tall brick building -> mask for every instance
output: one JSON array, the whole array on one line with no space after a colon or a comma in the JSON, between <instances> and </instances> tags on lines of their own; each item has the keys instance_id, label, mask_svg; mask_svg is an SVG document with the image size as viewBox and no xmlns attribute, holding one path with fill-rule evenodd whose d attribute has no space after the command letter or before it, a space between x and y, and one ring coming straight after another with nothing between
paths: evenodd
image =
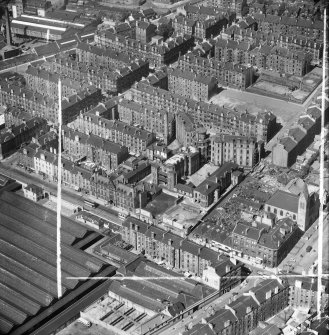
<instances>
[{"instance_id":1,"label":"tall brick building","mask_svg":"<svg viewBox=\"0 0 329 335\"><path fill-rule=\"evenodd\" d=\"M249 137L226 135L222 135L220 136L215 136L211 138L211 161L216 165L221 165L225 162L234 162L242 166L248 167L252 167L258 162L263 150L263 145L254 137Z\"/></svg>"},{"instance_id":2,"label":"tall brick building","mask_svg":"<svg viewBox=\"0 0 329 335\"><path fill-rule=\"evenodd\" d=\"M91 134L88 135L72 129L66 126L63 126L63 148L66 154L74 161L78 161L84 158L100 166L109 171L117 168L123 161L129 157L128 148L124 146L105 140L98 136Z\"/></svg>"},{"instance_id":3,"label":"tall brick building","mask_svg":"<svg viewBox=\"0 0 329 335\"><path fill-rule=\"evenodd\" d=\"M221 275L219 279L221 284L220 291L223 293L238 284L242 280L238 277L241 275L241 263L234 263L229 258L207 248L174 234L170 231L166 231L154 225L149 225L144 222L133 217L128 217L122 224L122 239L132 245L134 249L140 252L145 252L146 256L152 259L160 260L178 270L183 271L188 271L201 277L206 268L212 267L216 267L218 271Z\"/></svg>"},{"instance_id":4,"label":"tall brick building","mask_svg":"<svg viewBox=\"0 0 329 335\"><path fill-rule=\"evenodd\" d=\"M159 67L173 63L177 60L180 55L184 54L194 46L194 37L189 35L179 36L175 38L170 38L165 42L161 42L158 44L146 44L136 40L122 37L124 36L119 36L110 31L98 31L95 35L95 43L103 48L108 47L114 50L122 55L122 53L126 54L134 58L136 57L146 59L150 64L150 66Z\"/></svg>"},{"instance_id":5,"label":"tall brick building","mask_svg":"<svg viewBox=\"0 0 329 335\"><path fill-rule=\"evenodd\" d=\"M251 66L240 65L235 63L231 61L223 62L214 58L207 58L196 55L192 53L187 53L187 54L179 58L178 65L179 68L186 71L193 71L208 77L211 76L217 79L219 85L241 89L245 89L253 83L253 70Z\"/></svg>"},{"instance_id":6,"label":"tall brick building","mask_svg":"<svg viewBox=\"0 0 329 335\"><path fill-rule=\"evenodd\" d=\"M217 85L217 80L212 77L207 77L200 74L196 72L188 71L182 71L178 69L168 69L168 80L169 78L168 87L169 91L174 93L176 92L180 95L198 101L208 101L214 93L216 89Z\"/></svg>"},{"instance_id":7,"label":"tall brick building","mask_svg":"<svg viewBox=\"0 0 329 335\"><path fill-rule=\"evenodd\" d=\"M247 112L241 113L233 110L202 102L197 102L191 99L185 98L177 94L173 93L142 83L138 83L132 87L129 93L130 97L135 101L156 107L156 108L169 111L177 114L183 112L193 117L193 122L213 131L224 133L247 136L253 136L265 142L269 141L275 133L276 129L276 118L271 112L263 112L253 115ZM180 126L176 128L176 137L180 136L179 131L184 129Z\"/></svg>"},{"instance_id":8,"label":"tall brick building","mask_svg":"<svg viewBox=\"0 0 329 335\"><path fill-rule=\"evenodd\" d=\"M130 125L134 125L137 124L142 127L146 130L153 133L167 144L175 137L175 119L173 114L166 111L161 110L148 105L136 103L136 102L124 99L120 100L118 106L118 113L120 121L124 122Z\"/></svg>"},{"instance_id":9,"label":"tall brick building","mask_svg":"<svg viewBox=\"0 0 329 335\"><path fill-rule=\"evenodd\" d=\"M79 115L70 125L72 128L84 133L91 133L102 138L127 147L129 151L135 154L140 154L146 151L147 146L154 142L156 138L155 134L141 128L133 126L117 120L109 120L103 117L89 113L85 113Z\"/></svg>"}]
</instances>

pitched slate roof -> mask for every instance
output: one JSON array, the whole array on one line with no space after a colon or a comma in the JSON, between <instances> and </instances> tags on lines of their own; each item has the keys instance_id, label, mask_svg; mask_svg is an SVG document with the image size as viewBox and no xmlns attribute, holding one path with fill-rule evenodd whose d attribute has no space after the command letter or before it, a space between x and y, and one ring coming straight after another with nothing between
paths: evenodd
<instances>
[{"instance_id":1,"label":"pitched slate roof","mask_svg":"<svg viewBox=\"0 0 329 335\"><path fill-rule=\"evenodd\" d=\"M298 208L299 196L282 190L277 190L270 199L266 202L265 206L269 205L275 207L291 212L296 213L298 212Z\"/></svg>"}]
</instances>

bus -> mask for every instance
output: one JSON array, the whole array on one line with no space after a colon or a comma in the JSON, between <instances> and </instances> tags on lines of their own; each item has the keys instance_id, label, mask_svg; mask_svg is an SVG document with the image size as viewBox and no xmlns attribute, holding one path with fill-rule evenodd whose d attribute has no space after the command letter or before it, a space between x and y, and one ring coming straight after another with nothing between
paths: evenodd
<instances>
[{"instance_id":1,"label":"bus","mask_svg":"<svg viewBox=\"0 0 329 335\"><path fill-rule=\"evenodd\" d=\"M84 200L84 205L91 208L96 208L97 206L98 205L94 202L89 200Z\"/></svg>"}]
</instances>

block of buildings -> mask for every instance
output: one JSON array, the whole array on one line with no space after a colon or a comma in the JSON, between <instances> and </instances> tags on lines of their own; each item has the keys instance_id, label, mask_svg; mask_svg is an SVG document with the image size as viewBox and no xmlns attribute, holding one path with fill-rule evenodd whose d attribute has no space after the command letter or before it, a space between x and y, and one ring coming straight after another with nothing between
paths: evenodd
<instances>
[{"instance_id":1,"label":"block of buildings","mask_svg":"<svg viewBox=\"0 0 329 335\"><path fill-rule=\"evenodd\" d=\"M195 34L195 31L196 21L191 19L185 18L184 16L180 15L181 16L176 16L173 21L173 26L175 33L177 36L186 34L191 35L191 36Z\"/></svg>"},{"instance_id":2,"label":"block of buildings","mask_svg":"<svg viewBox=\"0 0 329 335\"><path fill-rule=\"evenodd\" d=\"M149 74L149 63L138 58L130 63L126 63L125 66L114 65L107 68L100 68L100 66L93 62L87 63L80 63L79 61L70 59L67 55L63 55L58 55L47 60L47 63L42 66L46 68L50 71L66 77L70 80L79 82L82 84L86 82L90 83L101 89L105 93L117 94L129 89L133 84Z\"/></svg>"},{"instance_id":3,"label":"block of buildings","mask_svg":"<svg viewBox=\"0 0 329 335\"><path fill-rule=\"evenodd\" d=\"M63 126L63 148L65 152L70 158L73 161L77 161L85 159L101 166L105 169L109 171L116 169L123 161L127 159L129 155L127 147L104 139L91 133L88 135L65 126Z\"/></svg>"},{"instance_id":4,"label":"block of buildings","mask_svg":"<svg viewBox=\"0 0 329 335\"><path fill-rule=\"evenodd\" d=\"M158 44L146 44L136 40L122 37L115 34L109 31L97 31L95 35L95 42L97 46L108 47L114 50L122 55L122 53L126 54L133 58L137 57L142 58L148 61L152 67L159 67L173 63L177 60L179 56L184 54L194 46L194 37L189 35L179 36L175 38L170 38L165 42L162 41Z\"/></svg>"},{"instance_id":5,"label":"block of buildings","mask_svg":"<svg viewBox=\"0 0 329 335\"><path fill-rule=\"evenodd\" d=\"M237 223L232 233L232 249L234 253L241 257L245 257L259 264L263 264L270 267L277 267L288 254L301 237L302 233L296 222L289 218L282 218L273 225L273 220L263 220L261 224L257 223L250 224L244 223Z\"/></svg>"},{"instance_id":6,"label":"block of buildings","mask_svg":"<svg viewBox=\"0 0 329 335\"><path fill-rule=\"evenodd\" d=\"M197 244L156 226L147 224L144 222L133 217L129 217L123 222L122 231L122 237L124 241L133 245L134 249L140 252L145 252L145 255L151 259L158 261L159 260L170 266L176 270L183 272L187 271L203 278L205 284L218 290L223 294L241 282L241 271L242 263L236 262L232 260L227 256L222 255L206 247ZM217 275L213 274L214 270Z\"/></svg>"},{"instance_id":7,"label":"block of buildings","mask_svg":"<svg viewBox=\"0 0 329 335\"><path fill-rule=\"evenodd\" d=\"M217 87L217 81L214 77L208 76L204 76L196 72L188 71L184 71L177 69L168 69L168 90L173 93L177 93L185 97L198 101L208 101L215 92Z\"/></svg>"},{"instance_id":8,"label":"block of buildings","mask_svg":"<svg viewBox=\"0 0 329 335\"><path fill-rule=\"evenodd\" d=\"M120 99L118 106L118 114L120 121L124 122L130 125L138 125L144 129L151 132L156 134L156 136L166 144L170 143L174 139L175 135L175 119L173 114L144 104L140 104L126 99Z\"/></svg>"},{"instance_id":9,"label":"block of buildings","mask_svg":"<svg viewBox=\"0 0 329 335\"><path fill-rule=\"evenodd\" d=\"M289 289L288 285L283 284L281 280L277 279L268 279L263 281L250 290L249 292L235 298L228 304L211 315L205 318L204 322L194 325L190 330L186 330L183 335L201 334L248 334L258 326L259 322L264 321L275 315L288 306L288 295Z\"/></svg>"},{"instance_id":10,"label":"block of buildings","mask_svg":"<svg viewBox=\"0 0 329 335\"><path fill-rule=\"evenodd\" d=\"M249 65L237 64L231 61L222 62L214 58L206 58L195 54L191 52L179 58L178 64L178 68L179 68L185 71L192 71L203 75L208 77L211 76L217 79L218 85L236 88L241 89L245 89L249 86L254 82L253 68Z\"/></svg>"},{"instance_id":11,"label":"block of buildings","mask_svg":"<svg viewBox=\"0 0 329 335\"><path fill-rule=\"evenodd\" d=\"M153 87L144 83L138 83L132 87L129 93L130 97L135 101L145 104L150 105L163 110L167 110L176 114L183 112L187 114L193 118L193 122L204 127L206 129L208 128L219 132L247 136L255 136L258 140L262 140L266 143L272 138L276 131L276 117L270 112L263 112L253 115L247 112L239 113L236 111L203 102L197 102L191 99L185 98L177 94ZM176 126L176 137L180 136L179 129L183 130L183 126Z\"/></svg>"},{"instance_id":12,"label":"block of buildings","mask_svg":"<svg viewBox=\"0 0 329 335\"><path fill-rule=\"evenodd\" d=\"M305 115L302 115L299 119L296 126L292 128L288 131L288 136L280 138L278 142L273 146L272 151L272 163L279 166L285 167L289 167L295 163L298 156L304 153L307 148L314 140L315 135L319 134L321 129L320 122L321 124L321 111L319 107L315 106L308 108ZM325 121L327 123L328 116Z\"/></svg>"},{"instance_id":13,"label":"block of buildings","mask_svg":"<svg viewBox=\"0 0 329 335\"><path fill-rule=\"evenodd\" d=\"M6 82L0 82L0 103L9 106L18 106L24 109L32 112L33 116L37 115L46 119L50 122L56 124L58 121L58 101L51 98L18 86L13 85ZM101 100L101 90L93 86L89 86L86 90L81 91L77 94L67 97L62 100L62 120L64 124L73 121L80 112L85 112L97 105Z\"/></svg>"},{"instance_id":14,"label":"block of buildings","mask_svg":"<svg viewBox=\"0 0 329 335\"><path fill-rule=\"evenodd\" d=\"M231 175L233 171L237 169L238 165L234 163L229 162L225 163L208 177L200 184L193 190L193 200L197 203L204 207L208 207L214 202L218 201L221 194L231 185L232 181Z\"/></svg>"},{"instance_id":15,"label":"block of buildings","mask_svg":"<svg viewBox=\"0 0 329 335\"><path fill-rule=\"evenodd\" d=\"M136 37L135 35L136 40L146 44L147 43L148 43L151 41L152 37L156 35L157 26L149 22L145 21L137 21L136 24Z\"/></svg>"},{"instance_id":16,"label":"block of buildings","mask_svg":"<svg viewBox=\"0 0 329 335\"><path fill-rule=\"evenodd\" d=\"M222 62L233 62L239 64L250 64L259 68L268 69L281 73L292 74L302 76L309 72L311 68L310 64L312 57L310 54L298 50L284 48L276 45L272 46L268 44L259 45L251 44L250 42L229 40L220 38L217 41L215 48L215 59L216 59Z\"/></svg>"},{"instance_id":17,"label":"block of buildings","mask_svg":"<svg viewBox=\"0 0 329 335\"><path fill-rule=\"evenodd\" d=\"M245 167L252 167L259 161L264 149L263 147L263 143L258 141L255 137L248 137L229 135L221 135L217 136L213 136L211 139L211 161L216 165L221 165L225 162L233 162Z\"/></svg>"},{"instance_id":18,"label":"block of buildings","mask_svg":"<svg viewBox=\"0 0 329 335\"><path fill-rule=\"evenodd\" d=\"M329 295L328 282L324 279L320 288L318 287L317 277L311 277L307 276L303 277L294 277L292 276L287 278L287 283L289 286L289 305L296 308L300 307L310 309L311 311L315 311L317 307L317 296L318 292L319 288L321 290L322 307L320 308L325 309L325 303L328 302Z\"/></svg>"},{"instance_id":19,"label":"block of buildings","mask_svg":"<svg viewBox=\"0 0 329 335\"><path fill-rule=\"evenodd\" d=\"M129 152L139 155L143 152L146 152L146 148L155 141L156 137L155 134L141 128L127 124L121 121L115 120L109 120L103 117L94 114L84 113L85 114L80 114L76 120L71 123L71 127L83 133L91 133L104 139L111 141L128 148Z\"/></svg>"},{"instance_id":20,"label":"block of buildings","mask_svg":"<svg viewBox=\"0 0 329 335\"><path fill-rule=\"evenodd\" d=\"M187 153L178 153L168 159L162 163L158 162L152 164L152 180L153 184L158 185L164 185L170 190L174 190L175 186L181 181L183 177L191 175L197 171L201 166L200 153L195 149Z\"/></svg>"},{"instance_id":21,"label":"block of buildings","mask_svg":"<svg viewBox=\"0 0 329 335\"><path fill-rule=\"evenodd\" d=\"M17 106L13 106L7 108L4 113L5 125L5 127L9 128L13 126L17 126L21 124L25 121L27 121L33 118L33 115L22 108Z\"/></svg>"},{"instance_id":22,"label":"block of buildings","mask_svg":"<svg viewBox=\"0 0 329 335\"><path fill-rule=\"evenodd\" d=\"M2 159L12 154L15 150L19 149L21 145L29 142L35 136L47 132L48 128L46 120L39 117L35 117L15 127L9 128L1 134L0 141L0 158Z\"/></svg>"},{"instance_id":23,"label":"block of buildings","mask_svg":"<svg viewBox=\"0 0 329 335\"><path fill-rule=\"evenodd\" d=\"M64 77L56 74L57 73L50 72L32 65L29 65L24 75L28 89L39 93L43 95L54 99L58 99L58 84L60 77L61 80L62 97L68 97L74 95L83 90L88 88L89 84L86 80L82 81Z\"/></svg>"}]
</instances>

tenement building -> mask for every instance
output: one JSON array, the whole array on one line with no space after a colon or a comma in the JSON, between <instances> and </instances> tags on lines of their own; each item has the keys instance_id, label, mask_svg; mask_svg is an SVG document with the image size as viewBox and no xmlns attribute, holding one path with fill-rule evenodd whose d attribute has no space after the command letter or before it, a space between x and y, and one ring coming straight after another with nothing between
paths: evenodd
<instances>
[{"instance_id":1,"label":"tenement building","mask_svg":"<svg viewBox=\"0 0 329 335\"><path fill-rule=\"evenodd\" d=\"M192 71L207 77L211 76L217 79L219 85L241 89L245 89L253 83L253 68L250 66L235 63L231 61L223 62L214 58L207 58L196 55L191 52L179 58L178 67L184 71Z\"/></svg>"},{"instance_id":2,"label":"tenement building","mask_svg":"<svg viewBox=\"0 0 329 335\"><path fill-rule=\"evenodd\" d=\"M77 130L83 133L91 133L102 138L118 144L127 147L130 152L138 155L144 152L146 153L146 148L156 140L156 134L136 126L130 125L121 121L115 120L109 120L101 116L90 113L85 113L79 115L69 126L73 129Z\"/></svg>"},{"instance_id":3,"label":"tenement building","mask_svg":"<svg viewBox=\"0 0 329 335\"><path fill-rule=\"evenodd\" d=\"M289 218L284 218L277 221L276 224L266 213L265 217L268 219L263 219L261 223L255 221L251 224L245 223L237 223L232 233L232 240L231 245L233 252L240 257L243 257L251 260L256 263L271 267L277 267L288 254L293 247L303 235L296 222Z\"/></svg>"},{"instance_id":4,"label":"tenement building","mask_svg":"<svg viewBox=\"0 0 329 335\"><path fill-rule=\"evenodd\" d=\"M148 105L142 104L132 101L125 99L120 99L118 106L118 113L120 121L124 122L130 125L138 125L142 127L146 130L156 134L157 138L163 140L165 144L169 143L174 139L175 135L175 119L173 114L166 111L161 110Z\"/></svg>"},{"instance_id":5,"label":"tenement building","mask_svg":"<svg viewBox=\"0 0 329 335\"><path fill-rule=\"evenodd\" d=\"M148 44L132 39L117 35L110 31L97 31L95 35L95 43L103 48L108 47L114 50L122 55L123 53L135 58L135 57L142 58L150 62L150 66L159 67L170 64L176 61L180 55L184 54L194 46L194 37L189 35L179 36L169 39L165 42Z\"/></svg>"},{"instance_id":6,"label":"tenement building","mask_svg":"<svg viewBox=\"0 0 329 335\"><path fill-rule=\"evenodd\" d=\"M33 118L20 124L20 125L9 128L0 135L0 159L7 157L20 147L24 143L29 142L32 138L32 137L40 135L46 133L48 129L47 122L46 120L39 117L33 117Z\"/></svg>"},{"instance_id":7,"label":"tenement building","mask_svg":"<svg viewBox=\"0 0 329 335\"><path fill-rule=\"evenodd\" d=\"M302 76L309 72L312 66L310 66L312 58L311 54L295 49L289 49L275 45L273 46L265 44L257 46L241 40L241 42L232 40L218 39L215 48L215 59L216 59L222 62L233 62L239 64L250 64L259 68L269 69L280 73L284 73Z\"/></svg>"},{"instance_id":8,"label":"tenement building","mask_svg":"<svg viewBox=\"0 0 329 335\"><path fill-rule=\"evenodd\" d=\"M72 161L78 161L85 158L90 161L101 166L108 171L115 169L129 156L127 147L114 143L92 134L87 135L87 134L76 131L66 126L63 126L63 148L65 153L69 156Z\"/></svg>"},{"instance_id":9,"label":"tenement building","mask_svg":"<svg viewBox=\"0 0 329 335\"><path fill-rule=\"evenodd\" d=\"M58 101L43 95L15 85L10 84L7 82L0 82L0 104L8 106L19 106L26 110L31 111L33 115L42 117L55 124L58 122L58 109L59 111ZM89 86L86 90L81 91L77 94L62 99L62 118L63 124L73 121L79 113L85 112L96 106L101 100L101 90L93 86Z\"/></svg>"},{"instance_id":10,"label":"tenement building","mask_svg":"<svg viewBox=\"0 0 329 335\"><path fill-rule=\"evenodd\" d=\"M169 91L174 93L176 92L181 95L188 98L198 101L208 101L211 97L215 90L217 86L217 82L215 78L201 75L196 72L188 71L184 71L177 69L168 69L168 80L169 78L168 87Z\"/></svg>"},{"instance_id":11,"label":"tenement building","mask_svg":"<svg viewBox=\"0 0 329 335\"><path fill-rule=\"evenodd\" d=\"M184 335L197 334L216 334L225 335L232 334L247 335L258 326L260 321L264 321L275 315L287 307L289 302L289 286L284 284L279 278L274 279L267 279L259 283L248 292L234 299L223 308L217 310L211 315L205 318L204 322L196 324L189 330L183 333ZM262 334L270 334L268 332L264 333Z\"/></svg>"},{"instance_id":12,"label":"tenement building","mask_svg":"<svg viewBox=\"0 0 329 335\"><path fill-rule=\"evenodd\" d=\"M61 83L62 97L68 97L73 95L84 89L88 88L89 84L86 80L82 81L77 80L70 78L66 78L50 71L45 70L41 68L36 67L30 64L24 74L24 75L28 88L45 96L48 96L54 99L58 99L58 87L59 79L61 79Z\"/></svg>"},{"instance_id":13,"label":"tenement building","mask_svg":"<svg viewBox=\"0 0 329 335\"><path fill-rule=\"evenodd\" d=\"M75 60L70 59L67 54L55 56L47 60L47 62L42 66L48 68L51 72L59 74L66 77L70 80L82 83L87 82L101 89L105 93L109 93L114 94L121 93L131 87L133 83L140 80L149 74L149 63L140 59L137 59L130 63L128 63L124 66L118 68L114 66L110 68L101 68L95 63L88 64L79 62Z\"/></svg>"},{"instance_id":14,"label":"tenement building","mask_svg":"<svg viewBox=\"0 0 329 335\"><path fill-rule=\"evenodd\" d=\"M179 271L186 271L204 278L204 283L219 290L221 293L225 293L241 282L241 270L242 264L216 252L208 248L197 244L189 240L162 229L154 225L150 225L136 218L130 216L122 223L122 236L123 240L132 245L137 252L144 252L146 256L153 260L159 260ZM211 276L211 270L204 272L212 267L216 272L216 276Z\"/></svg>"},{"instance_id":15,"label":"tenement building","mask_svg":"<svg viewBox=\"0 0 329 335\"><path fill-rule=\"evenodd\" d=\"M234 110L203 102L197 102L191 99L182 97L178 94L161 89L153 87L144 83L136 83L128 93L131 99L142 104L150 105L163 110L177 114L183 112L193 117L195 123L201 125L207 129L212 129L213 132L224 133L247 136L254 136L258 140L262 140L266 143L273 137L276 131L276 117L270 112L265 111L254 115L247 112L240 113ZM176 137L180 135L176 131Z\"/></svg>"},{"instance_id":16,"label":"tenement building","mask_svg":"<svg viewBox=\"0 0 329 335\"><path fill-rule=\"evenodd\" d=\"M216 165L221 165L225 162L235 162L241 166L248 167L253 167L259 160L264 150L263 146L263 142L257 141L256 137L250 137L229 135L225 135L213 136L211 139L211 161Z\"/></svg>"}]
</instances>

